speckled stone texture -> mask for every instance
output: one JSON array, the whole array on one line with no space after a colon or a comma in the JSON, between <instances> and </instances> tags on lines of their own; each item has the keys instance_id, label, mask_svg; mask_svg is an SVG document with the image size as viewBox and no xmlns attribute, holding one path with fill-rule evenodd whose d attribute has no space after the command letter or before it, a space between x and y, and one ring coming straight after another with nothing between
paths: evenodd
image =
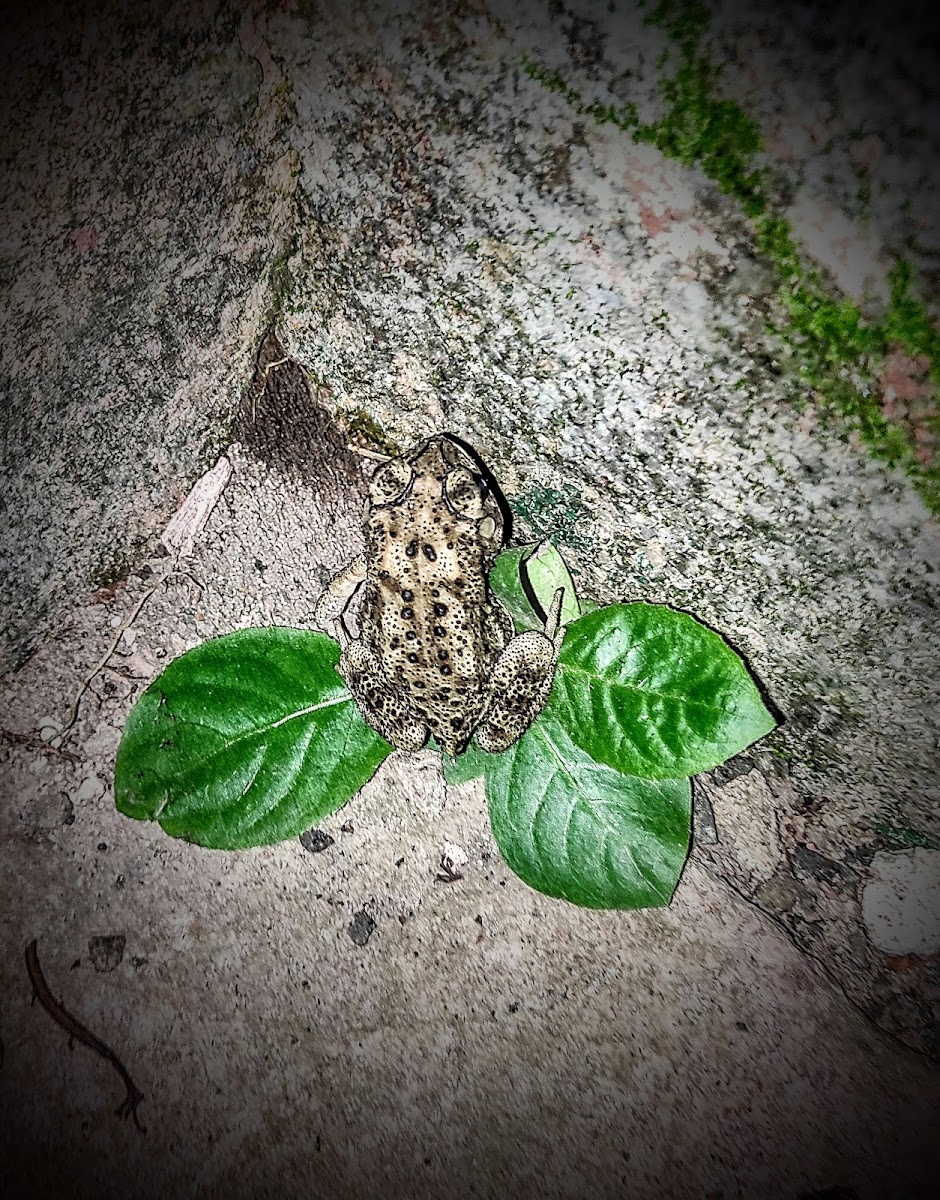
<instances>
[{"instance_id":1,"label":"speckled stone texture","mask_svg":"<svg viewBox=\"0 0 940 1200\"><path fill-rule=\"evenodd\" d=\"M932 1195L937 1168L939 946L922 904L934 886L938 848L938 528L904 475L873 460L859 438L796 388L792 357L766 324L781 318L772 266L758 255L751 221L702 174L577 113L525 73L522 56L558 69L589 101L634 102L644 121L658 117L665 37L628 4L305 5L24 7L9 21L2 76L6 172L2 180L4 472L0 1022L0 1175L33 1195L778 1197ZM557 534L588 596L663 601L703 618L745 654L784 722L773 737L695 783L696 846L670 909L630 914L586 912L532 893L500 861L478 784L446 789L434 754L393 755L360 796L301 843L230 855L200 850L116 814L111 789L114 755L131 703L169 660L207 637L256 624L309 626L320 586L358 547L363 479L331 418L406 446L442 428L473 441L520 509L552 487L557 502L532 520ZM806 5L716 4L706 46L725 69L721 86L759 122L776 197L827 282L878 314L892 257L903 251L917 267L922 298L937 304L936 60L915 7L834 9L824 29ZM166 565L158 541L191 487L225 450L232 474L176 576L154 591L85 695L76 726L58 752L39 736L63 719L83 677ZM53 993L122 1057L142 1092L146 1138L113 1114L124 1090L115 1072L32 1007L22 950L34 936ZM251 378L257 348L271 326L310 382L262 412ZM898 351L884 364L883 400L900 403L920 377ZM436 882L443 856L461 863L458 882ZM858 207L860 169L871 179L868 215Z\"/></svg>"},{"instance_id":2,"label":"speckled stone texture","mask_svg":"<svg viewBox=\"0 0 940 1200\"><path fill-rule=\"evenodd\" d=\"M41 621L64 600L124 577L213 454L223 446L251 374L259 327L270 301L272 268L286 241L295 158L277 133L284 109L273 97L277 82L256 45L250 15L207 5L204 20L164 6L52 5L19 4L2 37L4 172L0 183L4 285L0 313L4 333L0 369L6 411L0 461L5 505L2 539L3 664L16 666L36 645L46 628Z\"/></svg>"}]
</instances>

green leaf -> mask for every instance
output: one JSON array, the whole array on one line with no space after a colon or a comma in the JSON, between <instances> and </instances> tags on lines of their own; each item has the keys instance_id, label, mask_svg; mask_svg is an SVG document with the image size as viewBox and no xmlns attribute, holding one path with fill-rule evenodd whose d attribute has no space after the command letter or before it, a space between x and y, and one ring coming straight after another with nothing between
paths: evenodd
<instances>
[{"instance_id":1,"label":"green leaf","mask_svg":"<svg viewBox=\"0 0 940 1200\"><path fill-rule=\"evenodd\" d=\"M607 606L585 616L568 628L546 714L562 724L584 752L624 774L656 779L690 776L718 765L770 731L776 725L741 659L719 636L689 616L661 606L637 603Z\"/></svg>"},{"instance_id":2,"label":"green leaf","mask_svg":"<svg viewBox=\"0 0 940 1200\"><path fill-rule=\"evenodd\" d=\"M491 756L486 772L486 793L494 837L509 867L529 885L548 895L590 908L631 909L669 904L688 852L692 790L688 780L648 780L624 775L592 759L572 742L562 725L543 714L519 742L500 755Z\"/></svg>"},{"instance_id":3,"label":"green leaf","mask_svg":"<svg viewBox=\"0 0 940 1200\"><path fill-rule=\"evenodd\" d=\"M503 551L496 559L489 573L489 586L509 612L517 632L542 628L543 622L536 613L522 586L520 572L523 555L532 547L521 547Z\"/></svg>"},{"instance_id":4,"label":"green leaf","mask_svg":"<svg viewBox=\"0 0 940 1200\"><path fill-rule=\"evenodd\" d=\"M498 756L482 750L472 742L465 750L456 757L452 757L446 753L442 753L442 765L446 783L450 785L458 785L483 775L492 761Z\"/></svg>"},{"instance_id":5,"label":"green leaf","mask_svg":"<svg viewBox=\"0 0 940 1200\"><path fill-rule=\"evenodd\" d=\"M249 629L211 640L176 659L139 698L129 717L117 754L115 785L116 806L124 814L139 820L157 820L167 833L207 847L238 849L277 842L295 836L342 806L367 781L392 748L365 724L335 667L340 653L336 642L322 634L282 628Z\"/></svg>"},{"instance_id":6,"label":"green leaf","mask_svg":"<svg viewBox=\"0 0 940 1200\"><path fill-rule=\"evenodd\" d=\"M562 626L575 620L582 614L573 580L559 551L549 541L506 550L500 554L493 565L489 577L490 587L512 616L517 632L543 628L544 620L536 611L532 603L533 595L546 613L549 608L558 587L564 588L561 618Z\"/></svg>"},{"instance_id":7,"label":"green leaf","mask_svg":"<svg viewBox=\"0 0 940 1200\"><path fill-rule=\"evenodd\" d=\"M566 625L578 619L582 615L573 579L561 554L551 542L545 540L524 557L522 565L523 578L527 579L542 608L547 612L558 587L564 588L560 624Z\"/></svg>"}]
</instances>

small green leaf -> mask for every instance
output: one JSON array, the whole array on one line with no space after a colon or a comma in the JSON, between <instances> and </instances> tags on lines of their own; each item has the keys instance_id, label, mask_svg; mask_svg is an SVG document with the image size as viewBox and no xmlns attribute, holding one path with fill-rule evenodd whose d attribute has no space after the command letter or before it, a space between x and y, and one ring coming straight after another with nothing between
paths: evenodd
<instances>
[{"instance_id":1,"label":"small green leaf","mask_svg":"<svg viewBox=\"0 0 940 1200\"><path fill-rule=\"evenodd\" d=\"M770 731L776 725L741 659L720 637L690 617L662 606L634 603L608 606L586 615L569 627L545 715L563 724L577 744L593 758L622 773L656 779L686 777L718 765Z\"/></svg>"},{"instance_id":2,"label":"small green leaf","mask_svg":"<svg viewBox=\"0 0 940 1200\"><path fill-rule=\"evenodd\" d=\"M365 724L335 667L340 653L336 642L322 634L282 628L249 629L210 640L173 661L138 700L129 717L117 754L115 785L116 806L124 814L139 820L157 820L167 833L207 847L237 849L277 842L295 836L341 806L369 779L391 748Z\"/></svg>"},{"instance_id":3,"label":"small green leaf","mask_svg":"<svg viewBox=\"0 0 940 1200\"><path fill-rule=\"evenodd\" d=\"M523 577L527 576L536 597L544 610L548 611L555 593L559 587L564 589L560 624L566 625L578 619L582 614L573 580L561 554L551 542L544 541L524 557L522 564Z\"/></svg>"},{"instance_id":4,"label":"small green leaf","mask_svg":"<svg viewBox=\"0 0 940 1200\"><path fill-rule=\"evenodd\" d=\"M491 756L486 771L486 793L494 837L509 867L529 885L548 895L590 908L631 909L669 904L688 852L692 790L688 780L652 780L626 776L592 759L572 742L562 726L544 713L520 741L500 755Z\"/></svg>"},{"instance_id":5,"label":"small green leaf","mask_svg":"<svg viewBox=\"0 0 940 1200\"><path fill-rule=\"evenodd\" d=\"M532 547L521 547L503 551L497 558L489 573L489 586L509 612L517 632L542 628L543 622L536 613L523 588L520 576L520 569L523 556Z\"/></svg>"},{"instance_id":6,"label":"small green leaf","mask_svg":"<svg viewBox=\"0 0 940 1200\"><path fill-rule=\"evenodd\" d=\"M531 601L533 595L545 612L549 610L556 590L561 586L564 590L561 617L562 626L575 620L582 614L573 580L560 553L549 541L503 551L496 560L489 575L489 582L493 591L509 611L518 632L543 628L544 620L536 611Z\"/></svg>"}]
</instances>

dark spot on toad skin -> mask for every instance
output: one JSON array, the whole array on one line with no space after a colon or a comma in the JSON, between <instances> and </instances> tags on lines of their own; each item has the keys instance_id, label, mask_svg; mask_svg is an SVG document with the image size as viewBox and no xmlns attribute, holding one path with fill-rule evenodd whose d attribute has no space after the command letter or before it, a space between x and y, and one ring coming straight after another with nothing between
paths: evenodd
<instances>
[{"instance_id":1,"label":"dark spot on toad skin","mask_svg":"<svg viewBox=\"0 0 940 1200\"><path fill-rule=\"evenodd\" d=\"M450 723L452 728L455 730L459 730L463 727L464 721L462 717L453 717Z\"/></svg>"},{"instance_id":2,"label":"dark spot on toad skin","mask_svg":"<svg viewBox=\"0 0 940 1200\"><path fill-rule=\"evenodd\" d=\"M410 559L416 557L418 550L418 545L417 540L413 539L406 547L405 552Z\"/></svg>"},{"instance_id":3,"label":"dark spot on toad skin","mask_svg":"<svg viewBox=\"0 0 940 1200\"><path fill-rule=\"evenodd\" d=\"M432 546L426 543L423 547L423 552L428 561L432 562L436 560L437 556L436 552Z\"/></svg>"},{"instance_id":4,"label":"dark spot on toad skin","mask_svg":"<svg viewBox=\"0 0 940 1200\"><path fill-rule=\"evenodd\" d=\"M414 615L414 610L410 607L404 607L401 613L402 619L407 620L413 619Z\"/></svg>"},{"instance_id":5,"label":"dark spot on toad skin","mask_svg":"<svg viewBox=\"0 0 940 1200\"><path fill-rule=\"evenodd\" d=\"M446 636L446 630L441 626L434 626L434 632L435 636L440 637Z\"/></svg>"},{"instance_id":6,"label":"dark spot on toad skin","mask_svg":"<svg viewBox=\"0 0 940 1200\"><path fill-rule=\"evenodd\" d=\"M413 601L414 597L414 592L408 589L402 590L402 598L405 602L409 602Z\"/></svg>"},{"instance_id":7,"label":"dark spot on toad skin","mask_svg":"<svg viewBox=\"0 0 940 1200\"><path fill-rule=\"evenodd\" d=\"M441 661L448 659L448 652L445 648L438 649L438 657Z\"/></svg>"},{"instance_id":8,"label":"dark spot on toad skin","mask_svg":"<svg viewBox=\"0 0 940 1200\"><path fill-rule=\"evenodd\" d=\"M441 666L441 674L447 676L452 675L452 670L450 666L445 664Z\"/></svg>"},{"instance_id":9,"label":"dark spot on toad skin","mask_svg":"<svg viewBox=\"0 0 940 1200\"><path fill-rule=\"evenodd\" d=\"M411 663L418 663L418 656L415 652L410 652L407 656L407 660Z\"/></svg>"},{"instance_id":10,"label":"dark spot on toad skin","mask_svg":"<svg viewBox=\"0 0 940 1200\"><path fill-rule=\"evenodd\" d=\"M448 611L448 607L442 603L436 603L433 607L434 614L438 617L442 617L446 615Z\"/></svg>"}]
</instances>

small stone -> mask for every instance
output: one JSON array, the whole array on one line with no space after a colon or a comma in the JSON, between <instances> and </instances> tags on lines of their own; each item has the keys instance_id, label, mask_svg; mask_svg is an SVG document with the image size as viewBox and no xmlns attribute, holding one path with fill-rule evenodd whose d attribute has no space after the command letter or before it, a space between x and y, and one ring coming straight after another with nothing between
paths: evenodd
<instances>
[{"instance_id":1,"label":"small stone","mask_svg":"<svg viewBox=\"0 0 940 1200\"><path fill-rule=\"evenodd\" d=\"M713 807L704 792L700 791L694 796L693 814L694 841L699 845L717 845L719 841Z\"/></svg>"},{"instance_id":2,"label":"small stone","mask_svg":"<svg viewBox=\"0 0 940 1200\"><path fill-rule=\"evenodd\" d=\"M104 783L94 774L85 778L79 786L75 794L76 801L80 802L87 802L100 796L104 793L105 787Z\"/></svg>"},{"instance_id":3,"label":"small stone","mask_svg":"<svg viewBox=\"0 0 940 1200\"><path fill-rule=\"evenodd\" d=\"M303 832L300 836L300 841L302 846L308 851L312 853L320 853L326 850L335 843L335 839L324 831L317 829L313 829Z\"/></svg>"},{"instance_id":4,"label":"small stone","mask_svg":"<svg viewBox=\"0 0 940 1200\"><path fill-rule=\"evenodd\" d=\"M940 952L940 851L916 848L897 852L881 852L875 856L869 869L871 877L864 889L862 897L862 916L872 943L880 949L894 955L914 954L929 955Z\"/></svg>"},{"instance_id":5,"label":"small stone","mask_svg":"<svg viewBox=\"0 0 940 1200\"><path fill-rule=\"evenodd\" d=\"M468 857L461 847L453 843L444 841L441 862L448 861L452 869L458 869L468 864Z\"/></svg>"},{"instance_id":6,"label":"small stone","mask_svg":"<svg viewBox=\"0 0 940 1200\"><path fill-rule=\"evenodd\" d=\"M779 913L791 911L797 904L812 904L812 893L785 868L780 868L777 873L754 890L753 900L763 908Z\"/></svg>"},{"instance_id":7,"label":"small stone","mask_svg":"<svg viewBox=\"0 0 940 1200\"><path fill-rule=\"evenodd\" d=\"M124 935L97 936L88 940L89 954L95 970L99 972L109 972L119 965L122 960L126 944L126 939Z\"/></svg>"},{"instance_id":8,"label":"small stone","mask_svg":"<svg viewBox=\"0 0 940 1200\"><path fill-rule=\"evenodd\" d=\"M372 917L364 909L354 914L353 920L348 927L348 933L353 942L360 946L364 946L370 938L375 928L376 924Z\"/></svg>"}]
</instances>

